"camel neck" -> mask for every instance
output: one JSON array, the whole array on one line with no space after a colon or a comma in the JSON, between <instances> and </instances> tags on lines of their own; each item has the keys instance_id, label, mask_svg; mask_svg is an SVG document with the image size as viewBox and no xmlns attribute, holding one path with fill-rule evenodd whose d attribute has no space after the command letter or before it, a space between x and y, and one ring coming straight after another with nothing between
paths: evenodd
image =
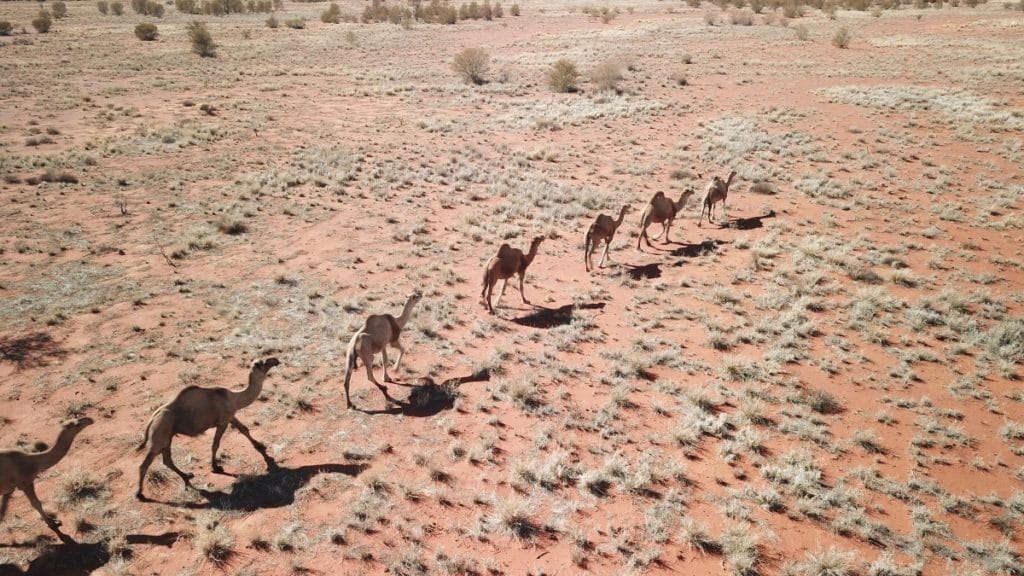
<instances>
[{"instance_id":1,"label":"camel neck","mask_svg":"<svg viewBox=\"0 0 1024 576\"><path fill-rule=\"evenodd\" d=\"M618 218L616 222L616 227L618 227L623 221L625 217L627 209L628 208L624 206L621 210L620 208L620 213Z\"/></svg>"},{"instance_id":2,"label":"camel neck","mask_svg":"<svg viewBox=\"0 0 1024 576\"><path fill-rule=\"evenodd\" d=\"M410 318L411 314L416 302L415 298L410 298L406 303L401 314L399 318L396 319L396 322L399 328L400 329L404 327Z\"/></svg>"},{"instance_id":3,"label":"camel neck","mask_svg":"<svg viewBox=\"0 0 1024 576\"><path fill-rule=\"evenodd\" d=\"M80 431L80 429L64 429L60 433L53 447L48 450L38 454L36 461L41 472L55 465L65 456L71 445L74 439Z\"/></svg>"},{"instance_id":4,"label":"camel neck","mask_svg":"<svg viewBox=\"0 0 1024 576\"><path fill-rule=\"evenodd\" d=\"M540 242L532 242L528 254L524 258L525 263L528 264L532 262L538 251Z\"/></svg>"},{"instance_id":5,"label":"camel neck","mask_svg":"<svg viewBox=\"0 0 1024 576\"><path fill-rule=\"evenodd\" d=\"M266 372L254 368L250 373L247 387L239 392L233 392L236 404L240 408L253 403L261 394L263 383L266 377Z\"/></svg>"}]
</instances>

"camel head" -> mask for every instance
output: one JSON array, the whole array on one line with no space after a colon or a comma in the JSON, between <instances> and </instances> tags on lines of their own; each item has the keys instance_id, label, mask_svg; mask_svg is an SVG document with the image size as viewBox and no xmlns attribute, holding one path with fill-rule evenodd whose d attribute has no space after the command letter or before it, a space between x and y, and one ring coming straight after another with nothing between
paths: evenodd
<instances>
[{"instance_id":1,"label":"camel head","mask_svg":"<svg viewBox=\"0 0 1024 576\"><path fill-rule=\"evenodd\" d=\"M628 204L624 204L620 212L622 215L627 214L634 211L632 210L634 210L632 206Z\"/></svg>"},{"instance_id":2,"label":"camel head","mask_svg":"<svg viewBox=\"0 0 1024 576\"><path fill-rule=\"evenodd\" d=\"M269 357L267 358L256 362L253 366L253 370L262 370L264 373L269 372L270 369L280 364L280 361L275 357Z\"/></svg>"},{"instance_id":3,"label":"camel head","mask_svg":"<svg viewBox=\"0 0 1024 576\"><path fill-rule=\"evenodd\" d=\"M537 236L532 239L531 247L539 246L540 244L545 238L544 236Z\"/></svg>"},{"instance_id":4,"label":"camel head","mask_svg":"<svg viewBox=\"0 0 1024 576\"><path fill-rule=\"evenodd\" d=\"M411 303L413 304L417 303L421 300L423 295L420 290L415 290L409 295L407 299L407 303Z\"/></svg>"},{"instance_id":5,"label":"camel head","mask_svg":"<svg viewBox=\"0 0 1024 576\"><path fill-rule=\"evenodd\" d=\"M63 430L77 432L94 423L93 419L89 417L82 417L80 418L67 420L61 423Z\"/></svg>"}]
</instances>

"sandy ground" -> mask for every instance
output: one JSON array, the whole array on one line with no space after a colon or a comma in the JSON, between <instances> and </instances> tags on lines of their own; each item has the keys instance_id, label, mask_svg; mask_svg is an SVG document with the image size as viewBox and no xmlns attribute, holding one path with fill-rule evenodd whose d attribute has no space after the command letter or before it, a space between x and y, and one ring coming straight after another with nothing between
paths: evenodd
<instances>
[{"instance_id":1,"label":"sandy ground","mask_svg":"<svg viewBox=\"0 0 1024 576\"><path fill-rule=\"evenodd\" d=\"M36 483L39 497L77 543L61 544L17 491L0 526L0 574L1019 574L1024 470L1024 253L1024 149L1024 15L999 4L827 15L811 8L800 19L668 2L521 4L521 15L443 25L323 24L324 3L286 4L271 29L266 14L191 17L168 5L164 17L101 15L93 2L73 2L47 35L32 30L36 2L3 2L0 19L14 23L14 35L0 37L0 212L0 445L32 451L54 443L62 420L87 415L96 420ZM186 385L243 387L253 361L279 357L256 402L238 411L275 469L234 429L223 437L220 475L209 470L211 432L172 444L176 464L196 475L190 490L157 459L146 482L150 502L135 501L141 440L149 415ZM409 293L424 294L401 333L407 353L389 391L404 404L388 404L359 367L351 377L355 410L345 409L346 344L369 313L399 314ZM479 301L484 265L503 242L524 250L537 234L545 238L526 273L524 305L513 281L492 317ZM636 250L641 211L657 191L675 199L689 187L697 193L678 214L668 242ZM582 263L584 233L600 212L615 216L625 203L633 208L615 234L608 266L587 274ZM482 48L490 58L483 85L464 84L451 63L464 48ZM696 226L706 185L737 171L715 223ZM555 93L546 76L558 59L573 61L580 73L577 92ZM198 17L218 45L215 59L191 54L185 26ZM142 43L131 32L143 20L158 24L159 40ZM622 73L614 90L602 89L592 73L601 68ZM852 34L848 49L832 45L840 27ZM341 3L342 15L359 16L364 4ZM595 14L618 6L608 23Z\"/></svg>"}]
</instances>

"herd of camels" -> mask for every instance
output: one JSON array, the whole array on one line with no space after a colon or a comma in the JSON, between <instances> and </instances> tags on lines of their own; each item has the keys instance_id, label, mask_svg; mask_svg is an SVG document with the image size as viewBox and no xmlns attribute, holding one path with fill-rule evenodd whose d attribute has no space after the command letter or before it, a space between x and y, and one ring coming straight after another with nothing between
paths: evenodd
<instances>
[{"instance_id":1,"label":"herd of camels","mask_svg":"<svg viewBox=\"0 0 1024 576\"><path fill-rule=\"evenodd\" d=\"M188 386L155 411L146 426L143 439L136 451L148 450L139 468L137 498L145 502L143 487L147 470L157 455L161 455L164 465L177 474L190 486L193 475L178 468L172 460L171 444L174 435L199 436L211 427L215 429L211 454L211 466L214 473L223 471L216 459L223 433L231 426L238 430L262 453L264 447L250 435L248 428L237 419L236 413L259 398L268 372L280 363L277 358L271 357L253 363L246 388L237 391L221 387ZM60 521L45 512L35 492L34 483L39 474L59 463L67 453L75 437L94 421L89 416L64 422L56 442L49 449L34 453L19 449L0 450L0 521L2 521L14 490L19 489L26 495L32 506L63 542L75 541L60 530ZM393 369L397 371L404 353L399 337L421 295L416 291L408 299L399 318L388 314L371 314L351 339L347 349L344 388L348 408L354 408L349 393L350 380L358 361L363 361L369 380L379 388L389 402L399 402L390 396L385 385L377 381L372 369L374 355L381 353L385 384L394 382L388 374L387 346L400 350ZM518 276L520 294L524 303L529 304L523 292L524 274L536 255L544 236L537 236L532 241L527 254L504 243L486 264L481 297L489 313L499 304L509 277ZM651 199L643 212L637 246L644 240L651 246L646 230L652 224L662 223L663 229L654 239L664 234L666 243L673 220L695 191L687 188L675 202L659 191ZM587 271L591 270L591 254L602 241L605 245L599 267L603 267L611 243L630 208L627 204L620 211L617 219L605 214L599 215L586 231L584 260ZM715 205L721 202L723 214L730 184L737 173L733 170L725 180L715 176L705 189L698 226L702 222L706 209L711 224ZM497 301L491 305L492 289L498 280L504 280Z\"/></svg>"}]
</instances>

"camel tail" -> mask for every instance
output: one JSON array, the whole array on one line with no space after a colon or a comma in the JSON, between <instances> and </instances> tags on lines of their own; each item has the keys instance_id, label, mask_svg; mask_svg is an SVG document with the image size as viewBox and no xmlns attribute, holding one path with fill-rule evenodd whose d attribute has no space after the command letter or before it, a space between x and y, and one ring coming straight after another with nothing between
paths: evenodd
<instances>
[{"instance_id":1,"label":"camel tail","mask_svg":"<svg viewBox=\"0 0 1024 576\"><path fill-rule=\"evenodd\" d=\"M150 432L155 415L147 424L142 441L140 443L136 448L135 452L139 452L143 450L149 442Z\"/></svg>"}]
</instances>

